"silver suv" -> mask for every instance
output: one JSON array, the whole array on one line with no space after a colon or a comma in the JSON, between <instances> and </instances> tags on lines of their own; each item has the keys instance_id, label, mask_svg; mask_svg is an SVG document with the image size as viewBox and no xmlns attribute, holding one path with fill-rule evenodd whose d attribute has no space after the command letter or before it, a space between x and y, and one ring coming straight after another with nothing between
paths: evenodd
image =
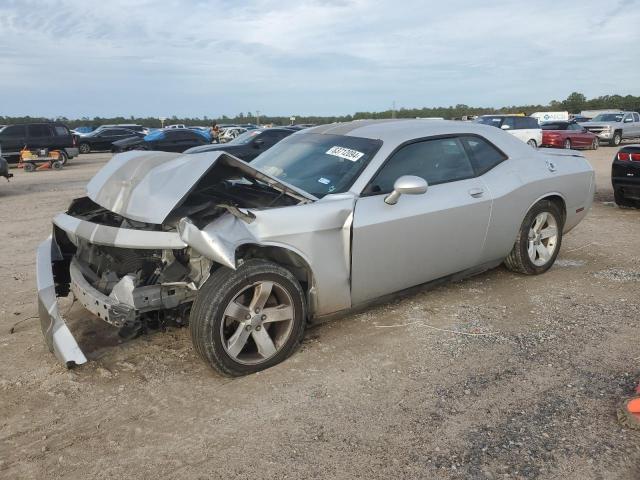
<instances>
[{"instance_id":1,"label":"silver suv","mask_svg":"<svg viewBox=\"0 0 640 480\"><path fill-rule=\"evenodd\" d=\"M627 112L619 111L599 114L590 121L580 124L585 128L598 136L601 142L605 142L613 146L618 146L623 139L627 139L640 138L640 114L636 112Z\"/></svg>"}]
</instances>

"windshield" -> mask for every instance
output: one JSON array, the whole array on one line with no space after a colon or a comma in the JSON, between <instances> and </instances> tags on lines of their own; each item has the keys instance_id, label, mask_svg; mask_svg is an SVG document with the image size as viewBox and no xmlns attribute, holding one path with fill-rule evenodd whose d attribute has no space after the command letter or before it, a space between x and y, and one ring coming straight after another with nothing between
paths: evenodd
<instances>
[{"instance_id":1,"label":"windshield","mask_svg":"<svg viewBox=\"0 0 640 480\"><path fill-rule=\"evenodd\" d=\"M347 191L364 168L382 145L383 141L349 136L318 134L295 134L286 138L256 158L251 164L263 172L320 198L330 193L341 193Z\"/></svg>"},{"instance_id":2,"label":"windshield","mask_svg":"<svg viewBox=\"0 0 640 480\"><path fill-rule=\"evenodd\" d=\"M567 130L569 124L567 123L545 123L541 125L541 129L544 130Z\"/></svg>"},{"instance_id":3,"label":"windshield","mask_svg":"<svg viewBox=\"0 0 640 480\"><path fill-rule=\"evenodd\" d=\"M497 116L483 116L476 119L476 123L480 123L482 124L494 126L500 128L502 122L504 118L505 117Z\"/></svg>"},{"instance_id":4,"label":"windshield","mask_svg":"<svg viewBox=\"0 0 640 480\"><path fill-rule=\"evenodd\" d=\"M251 130L253 131L248 131L240 135L231 141L226 144L230 145L245 145L251 142L255 136L261 133L259 130Z\"/></svg>"},{"instance_id":5,"label":"windshield","mask_svg":"<svg viewBox=\"0 0 640 480\"><path fill-rule=\"evenodd\" d=\"M623 117L622 113L610 113L606 114L600 114L593 118L592 121L595 122L621 122Z\"/></svg>"}]
</instances>

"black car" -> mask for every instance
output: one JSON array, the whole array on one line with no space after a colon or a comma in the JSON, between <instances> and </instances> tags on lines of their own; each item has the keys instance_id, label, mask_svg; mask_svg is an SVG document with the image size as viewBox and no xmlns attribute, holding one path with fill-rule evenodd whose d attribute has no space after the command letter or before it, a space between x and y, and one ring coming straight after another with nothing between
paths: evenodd
<instances>
[{"instance_id":1,"label":"black car","mask_svg":"<svg viewBox=\"0 0 640 480\"><path fill-rule=\"evenodd\" d=\"M294 130L286 127L278 128L277 127L263 130L250 130L240 135L228 143L222 144L214 144L192 148L184 152L188 154L215 151L224 151L245 161L250 162L259 155L270 148L281 140L296 132Z\"/></svg>"},{"instance_id":2,"label":"black car","mask_svg":"<svg viewBox=\"0 0 640 480\"><path fill-rule=\"evenodd\" d=\"M0 130L0 146L4 157L9 161L18 161L20 156L20 151L25 147L30 150L41 149L58 150L61 152L63 165L69 159L77 156L79 152L75 142L75 138L70 131L65 125L55 122L37 122L39 123L18 124L6 126Z\"/></svg>"},{"instance_id":3,"label":"black car","mask_svg":"<svg viewBox=\"0 0 640 480\"><path fill-rule=\"evenodd\" d=\"M640 208L640 146L626 146L620 149L614 158L612 166L612 171L611 175L615 201L618 205L632 207Z\"/></svg>"},{"instance_id":4,"label":"black car","mask_svg":"<svg viewBox=\"0 0 640 480\"><path fill-rule=\"evenodd\" d=\"M189 148L210 144L210 139L207 133L199 131L187 129L165 129L154 131L143 137L133 137L113 142L112 152L121 152L131 150L148 150L174 152L183 152Z\"/></svg>"},{"instance_id":5,"label":"black car","mask_svg":"<svg viewBox=\"0 0 640 480\"><path fill-rule=\"evenodd\" d=\"M122 128L103 128L77 137L78 146L80 153L86 154L92 151L108 150L109 152L112 148L112 143L116 141L134 137L139 139L145 137L144 133Z\"/></svg>"},{"instance_id":6,"label":"black car","mask_svg":"<svg viewBox=\"0 0 640 480\"><path fill-rule=\"evenodd\" d=\"M9 168L8 163L5 158L4 158L0 156L0 176L7 178L7 180L13 176L13 174L9 173Z\"/></svg>"}]
</instances>

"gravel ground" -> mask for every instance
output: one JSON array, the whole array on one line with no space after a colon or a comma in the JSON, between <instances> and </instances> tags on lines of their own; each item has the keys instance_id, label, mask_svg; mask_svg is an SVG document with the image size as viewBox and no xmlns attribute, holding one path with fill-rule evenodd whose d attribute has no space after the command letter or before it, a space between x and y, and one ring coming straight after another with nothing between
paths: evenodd
<instances>
[{"instance_id":1,"label":"gravel ground","mask_svg":"<svg viewBox=\"0 0 640 480\"><path fill-rule=\"evenodd\" d=\"M557 264L545 276L523 277L500 268L465 281L415 293L309 330L300 351L284 363L260 374L232 380L218 376L196 357L185 329L170 329L123 343L99 320L90 319L77 305L68 311L71 327L92 361L69 372L45 349L36 315L34 254L37 244L49 233L51 216L65 207L110 155L84 154L61 172L16 173L10 184L0 183L0 281L3 286L0 311L0 478L181 478L398 478L491 479L495 478L640 479L640 433L624 429L616 422L615 407L639 379L640 211L613 206L609 174L613 148L585 153L597 171L597 201L587 219L565 238Z\"/></svg>"}]
</instances>

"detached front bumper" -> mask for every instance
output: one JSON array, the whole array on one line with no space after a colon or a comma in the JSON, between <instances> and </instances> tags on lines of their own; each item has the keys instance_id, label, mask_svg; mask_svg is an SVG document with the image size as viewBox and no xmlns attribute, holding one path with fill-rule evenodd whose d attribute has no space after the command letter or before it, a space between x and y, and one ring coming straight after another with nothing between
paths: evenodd
<instances>
[{"instance_id":1,"label":"detached front bumper","mask_svg":"<svg viewBox=\"0 0 640 480\"><path fill-rule=\"evenodd\" d=\"M38 307L42 331L47 345L52 353L69 368L78 365L86 363L86 358L66 324L59 310L58 305L52 266L54 261L62 261L61 250L50 235L37 249L37 279Z\"/></svg>"}]
</instances>

